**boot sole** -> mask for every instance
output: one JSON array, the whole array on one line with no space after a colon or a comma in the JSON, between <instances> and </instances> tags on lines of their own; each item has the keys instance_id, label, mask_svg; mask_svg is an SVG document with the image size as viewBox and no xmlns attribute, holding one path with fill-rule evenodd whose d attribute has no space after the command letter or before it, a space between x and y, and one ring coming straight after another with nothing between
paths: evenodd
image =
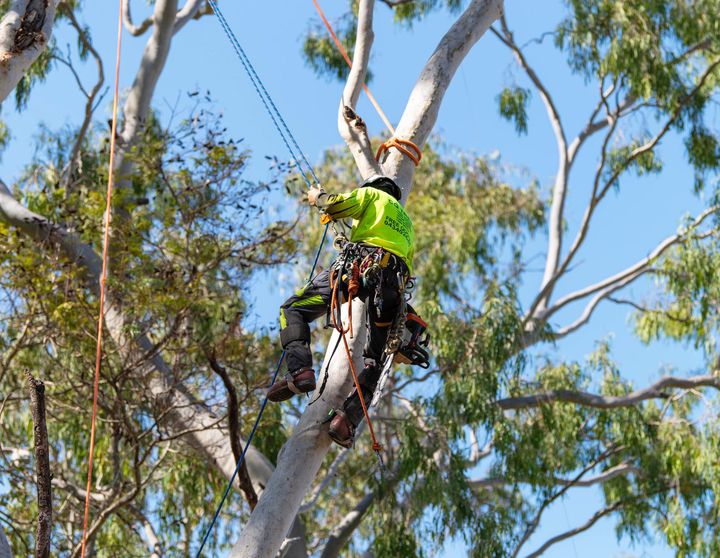
<instances>
[{"instance_id":1,"label":"boot sole","mask_svg":"<svg viewBox=\"0 0 720 558\"><path fill-rule=\"evenodd\" d=\"M348 449L352 448L354 442L354 438L341 438L338 432L332 429L328 429L328 434L332 441L337 444L344 448Z\"/></svg>"},{"instance_id":2,"label":"boot sole","mask_svg":"<svg viewBox=\"0 0 720 558\"><path fill-rule=\"evenodd\" d=\"M286 384L282 387L280 387L273 391L273 387L270 388L267 395L268 399L273 402L281 402L289 399L296 395ZM313 380L306 380L304 381L296 381L295 385L301 393L308 393L316 389L316 382Z\"/></svg>"}]
</instances>

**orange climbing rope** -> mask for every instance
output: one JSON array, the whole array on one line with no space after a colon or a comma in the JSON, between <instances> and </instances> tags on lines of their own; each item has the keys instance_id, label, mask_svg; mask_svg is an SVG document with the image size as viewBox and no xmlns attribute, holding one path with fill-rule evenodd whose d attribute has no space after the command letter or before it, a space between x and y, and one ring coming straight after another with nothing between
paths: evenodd
<instances>
[{"instance_id":1,"label":"orange climbing rope","mask_svg":"<svg viewBox=\"0 0 720 558\"><path fill-rule=\"evenodd\" d=\"M411 159L417 167L422 157L422 153L420 149L416 144L409 140L395 137L396 131L383 111L367 85L363 83L362 87L380 117L392 135L390 139L382 144L378 150L376 158L379 162L381 156L392 147L396 148ZM315 7L333 41L349 67L352 68L352 62L347 52L337 36L319 4L317 0L312 0Z\"/></svg>"},{"instance_id":2,"label":"orange climbing rope","mask_svg":"<svg viewBox=\"0 0 720 558\"><path fill-rule=\"evenodd\" d=\"M119 5L117 33L117 44L115 74L115 81L108 170L108 180L106 198L106 205L104 225L102 261L102 267L100 280L99 311L97 335L95 373L94 378L88 465L81 548L81 558L85 557L87 540L94 451L99 390L99 383L102 355L102 342L108 259L109 235L111 215L111 204L113 185L119 92L119 76L121 57L122 31L122 4L124 0L120 0Z\"/></svg>"}]
</instances>

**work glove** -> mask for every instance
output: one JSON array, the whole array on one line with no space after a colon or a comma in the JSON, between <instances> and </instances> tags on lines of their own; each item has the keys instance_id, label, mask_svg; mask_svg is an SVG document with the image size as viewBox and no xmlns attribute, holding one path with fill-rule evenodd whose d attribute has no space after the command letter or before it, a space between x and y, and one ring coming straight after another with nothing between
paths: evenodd
<instances>
[{"instance_id":1,"label":"work glove","mask_svg":"<svg viewBox=\"0 0 720 558\"><path fill-rule=\"evenodd\" d=\"M309 189L303 196L303 201L307 201L311 206L317 206L317 201L320 195L325 193L321 186L312 185Z\"/></svg>"}]
</instances>

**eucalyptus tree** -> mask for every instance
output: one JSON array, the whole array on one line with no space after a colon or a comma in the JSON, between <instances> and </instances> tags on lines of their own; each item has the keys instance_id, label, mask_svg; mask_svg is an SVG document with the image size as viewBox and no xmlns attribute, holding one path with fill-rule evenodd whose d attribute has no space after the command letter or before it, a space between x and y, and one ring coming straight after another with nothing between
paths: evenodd
<instances>
[{"instance_id":1,"label":"eucalyptus tree","mask_svg":"<svg viewBox=\"0 0 720 558\"><path fill-rule=\"evenodd\" d=\"M253 510L231 505L213 552L237 538L232 556L338 556L348 544L378 556L429 555L449 536L463 536L476 556L536 555L612 516L620 532L637 538L655 528L680 555L717 555L717 427L708 398L718 386L714 357L717 250L714 201L647 252L646 257L585 287L565 293L561 289L583 250L599 207L628 181L663 170L657 147L670 135L684 139L697 190L711 189L720 154L710 117L718 86L718 2L573 0L553 33L572 73L597 87L597 101L573 136L551 91L504 17L502 0L382 1L400 25L445 8L457 16L418 75L395 132L425 148L420 168L394 149L376 162L366 127L354 109L368 70L373 40L374 1L349 2L342 38L353 50L353 70L346 72L328 40L312 32L303 48L312 66L346 79L338 114L338 131L349 149L327 152L319 175L346 184L379 171L396 179L418 223L418 299L434 330L434 367L427 371L404 370L390 382L376 413L389 471L376 479L364 444L324 462L330 446L322 420L345 396L351 384L343 354L326 355L327 386L318 400L304 410L292 405L270 410L239 485ZM268 338L240 327L247 302L239 297L254 270L286 260L295 248L286 226L259 219L242 200L263 195L264 188L241 180L246 154L221 132L223 125L200 105L179 124L168 128L152 113L158 79L167 68L174 38L186 25L210 25L204 0L155 0L147 20L134 21L130 1L123 4L124 27L135 37L147 36L144 53L121 111L113 245L114 277L105 309L110 344L104 367L100 425L112 433L98 449L98 477L93 488L91 537L97 554L193 555L196 519L208 513L235 465L243 427L253 418L274 350ZM1 517L17 554L27 553L34 508L28 492L27 406L18 388L21 368L42 369L47 380L58 516L53 538L59 555L77 555L86 450L83 429L94 346L91 337L99 271L98 245L108 148L94 114L106 76L76 2L44 3L46 30L37 30L25 56L13 51L3 102L14 87L26 97L38 77L62 60L50 37L54 9L76 31L82 55L98 64L97 82L89 89L77 128L68 133L45 133L42 151L16 186L0 188L4 337L0 375L3 472L11 481ZM517 63L525 85L499 91L499 110L522 133L530 124L525 107L533 95L545 105L558 150L557 169L548 200L536 184L509 185L498 165L472 155L448 158L439 144L427 145L445 94L463 60L478 41L500 40ZM602 343L586 362L551 361L537 368L531 352L583 328L599 305L611 301L634 305L640 337L690 340L707 351L708 372L693 377L667 376L646 387L631 387ZM601 486L604 503L591 518L532 549L526 548L547 509L573 489ZM544 231L548 237L543 279L528 300L517 293L528 282L526 238ZM3 52L30 22L31 1L17 2L3 20ZM588 202L574 237L569 239L565 206L570 189L588 190ZM652 274L660 286L643 300L619 299L621 290ZM598 167L590 177L571 174L580 153L592 151ZM581 304L578 317L561 325L555 320ZM361 328L353 340L353 353L359 355L365 333ZM318 225L302 220L303 239Z\"/></svg>"},{"instance_id":2,"label":"eucalyptus tree","mask_svg":"<svg viewBox=\"0 0 720 558\"><path fill-rule=\"evenodd\" d=\"M444 217L442 202L453 200L452 171L439 171L431 184L435 197L412 208L419 223L418 275L434 279L424 309L439 333L434 346L437 360L432 394L412 399L392 393L396 403L384 407L393 448L390 477L369 489L331 530L323 556L334 556L362 524L362 517L375 508L370 550L380 555L419 555L446 536L463 534L476 556L519 555L536 530L546 509L574 487L602 485L606 504L583 524L551 538L530 554L535 557L557 543L593 527L602 516L615 515L620 532L636 537L654 526L680 554L714 555L719 549L714 525L717 470L711 457L717 438L716 420L695 421L705 399L696 394L719 387L714 361L708 352L708 372L687 378L668 376L647 387L634 390L614 364L605 344L586 363L554 362L532 371L527 357L532 347L572 335L586 324L598 306L649 273L662 278L689 247L714 245L717 207L713 202L632 264L580 289L564 293L559 290L586 242L597 211L610 192L636 177L663 172L657 146L672 133L685 141L688 163L695 171L694 189L704 189L720 163L717 135L711 125L712 107L717 99L719 43L715 3L570 1L568 13L554 31L556 47L566 54L569 69L581 79L596 83L597 99L580 129L571 136L551 91L515 37L499 2L386 2L399 22L408 22L444 5L460 13L423 67L397 127L396 136L423 145L429 137L445 92L462 60L489 29L515 59L528 85L500 91L498 108L522 133L528 125L526 107L530 94L537 95L546 108L559 158L548 206L547 249L543 279L529 302L522 304L517 295L527 255L518 252L518 270L508 278L484 265L486 242L466 220L450 231L434 224ZM321 369L330 371L327 388L317 404L307 409L278 457L277 468L231 555L240 557L273 555L329 447L321 422L328 408L336 406L348 387L342 356L328 356ZM346 20L346 44L354 46L352 69L346 73L327 39L311 35L304 48L313 68L346 77L337 125L355 163L345 180L381 172L395 178L411 205L423 172L397 151L376 162L365 126L353 110L367 73L372 41L373 1L351 2ZM706 306L691 325L708 335L700 322L709 315L712 256L700 251L704 269L693 296L683 296L683 281L696 276L687 264L668 283L686 307L680 317L629 299L619 302L636 306L645 339L669 331L684 339L672 320L696 314L697 298ZM564 207L570 187L580 188L589 183L588 202L574 237L568 237ZM597 140L595 173L571 180L571 172L579 154ZM564 325L554 322L559 311L583 305L577 317ZM346 477L335 486L334 499L359 484ZM484 286L480 298L459 296L465 284ZM474 183L459 178L455 193L464 201ZM432 241L421 238L429 223ZM330 478L337 473L334 461L327 470ZM363 339L360 334L354 342L357 355ZM456 281L448 270L464 271ZM429 377L413 375L409 383ZM489 441L480 448L480 433Z\"/></svg>"},{"instance_id":3,"label":"eucalyptus tree","mask_svg":"<svg viewBox=\"0 0 720 558\"><path fill-rule=\"evenodd\" d=\"M207 13L206 3L192 0L181 6L175 1L155 1L148 19L135 27L128 4L124 4L124 23L133 36L148 35L143 55L121 111L115 174L117 183L112 256L114 276L104 310L110 343L106 355L99 420L113 432L97 449L98 466L91 501L90 543L112 554L150 550L161 556L170 547L190 555L197 524L185 515L201 508L203 516L223 482L206 477L208 463L227 479L235 466L240 411L236 408L227 427L225 395L254 399L269 346L262 335L251 335L239 325L247 307L241 296L254 269L286 260L293 251L284 222L272 222L256 210L270 185L252 184L240 178L248 155L234 139L223 135L220 120L200 104L176 126L165 128L154 118L151 103L173 39L187 23ZM13 189L0 180L0 213L3 225L3 363L2 382L3 468L10 496L3 499L3 513L16 552L26 553L33 516L26 436L27 406L18 384L22 367L42 370L48 384L56 494L62 495L55 525L54 548L63 555L78 556L84 491L85 438L90 341L100 270L98 238L107 160L106 133L94 117L105 81L104 64L74 2L43 2L44 14L31 2L16 2L3 20L4 39L11 40L5 59L7 95L15 85L20 109L36 81L56 66L73 64L50 38L55 7L76 33L80 58L96 63L98 80L90 88L79 84L86 98L77 129L42 134L42 150ZM246 471L238 485L252 502L273 465L256 447L249 448ZM192 454L177 451L175 440L185 441ZM27 46L21 35L27 32L34 38ZM263 355L261 369L252 355ZM49 27L31 27L42 19Z\"/></svg>"}]
</instances>

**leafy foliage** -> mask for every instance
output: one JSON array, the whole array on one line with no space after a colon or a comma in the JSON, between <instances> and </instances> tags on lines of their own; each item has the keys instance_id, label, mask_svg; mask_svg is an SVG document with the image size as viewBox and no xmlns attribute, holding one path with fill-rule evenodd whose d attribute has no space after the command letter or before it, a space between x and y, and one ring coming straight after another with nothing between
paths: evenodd
<instances>
[{"instance_id":1,"label":"leafy foliage","mask_svg":"<svg viewBox=\"0 0 720 558\"><path fill-rule=\"evenodd\" d=\"M287 224L265 218L272 184L255 184L241 178L248 155L239 142L224 135L221 119L199 105L177 127L166 131L151 121L130 154L138 168L129 191L118 191L114 206L122 209L113 227L111 289L124 306L133 334L147 334L166 355L172 355L173 373L201 401L224 407L224 387L208 367L208 351L231 372L242 403L241 414L255 411L255 391L266 382L267 366L276 348L264 335L247 332L242 323L250 308L244 297L257 271L287 261L295 247ZM26 238L3 225L0 271L3 301L3 366L0 372L0 393L4 394L3 447L27 447L30 422L21 371L28 368L46 379L53 473L60 483L54 493L67 504L57 509L55 541L58 555L67 555L77 541L82 512L81 488L87 459L87 395L91 390L97 300L76 263L40 250ZM207 465L198 455L176 445L164 421L169 410L145 382L146 363L126 361L120 348L107 343L101 383L100 430L95 456L96 504L101 510L121 495L136 507L125 506L109 517L96 539L99 556L144 555L146 546L133 527L143 517L156 521L166 547L188 545L198 524L186 519L207 516L224 486L224 479L207 475ZM107 144L103 138L87 139L79 170L65 186L61 180L70 147L67 135L46 131L41 141L46 148L18 186L18 197L32 209L72 228L99 250L106 178ZM14 518L11 536L16 552L23 553L33 530L22 528L35 520L30 457L20 452L15 460L1 464L3 476L12 481L2 487L5 512ZM245 513L236 504L229 514ZM277 442L264 441L269 451Z\"/></svg>"},{"instance_id":2,"label":"leafy foliage","mask_svg":"<svg viewBox=\"0 0 720 558\"><path fill-rule=\"evenodd\" d=\"M305 37L303 47L303 54L310 67L319 75L332 79L345 80L349 73L349 67L341 54L323 26L317 25ZM348 13L339 20L340 25L334 24L334 30L346 51L351 55L354 49L357 30L357 20L352 13ZM370 81L369 74L366 81Z\"/></svg>"},{"instance_id":3,"label":"leafy foliage","mask_svg":"<svg viewBox=\"0 0 720 558\"><path fill-rule=\"evenodd\" d=\"M33 87L38 83L43 82L53 66L53 51L55 47L53 42L46 50L42 51L26 73L19 81L15 89L15 97L17 109L22 110L26 107Z\"/></svg>"},{"instance_id":4,"label":"leafy foliage","mask_svg":"<svg viewBox=\"0 0 720 558\"><path fill-rule=\"evenodd\" d=\"M530 90L518 87L504 89L498 97L500 115L515 124L516 131L520 134L527 134L527 104L530 98Z\"/></svg>"},{"instance_id":5,"label":"leafy foliage","mask_svg":"<svg viewBox=\"0 0 720 558\"><path fill-rule=\"evenodd\" d=\"M615 2L607 0L569 0L570 13L557 29L556 42L567 54L571 68L589 79L593 78L602 83L613 84L615 95L624 94L626 99L642 99L653 109L657 118L664 114L671 116L670 125L678 131L690 130L685 139L689 161L696 171L696 189L702 188L708 171L718 169L718 159L715 153L718 136L707 128L707 110L720 76L717 70L720 36L716 19L707 15L720 7L717 0L690 1L670 0Z\"/></svg>"},{"instance_id":6,"label":"leafy foliage","mask_svg":"<svg viewBox=\"0 0 720 558\"><path fill-rule=\"evenodd\" d=\"M376 556L431 556L450 537L462 538L477 558L517 555L536 528L545 510L580 482L601 488L605 514L613 514L618 534L634 540L661 535L679 556L716 556L720 551L717 397L711 389L662 391L643 401L625 401L637 387L625 378L604 341L583 361L546 356L544 349L555 334L547 323L529 332L520 294L528 264L527 241L544 226L546 204L535 180L511 185L501 164L469 153L452 153L436 139L425 151L407 207L416 225L418 285L413 303L431 324L433 365L427 372L401 367L388 382L376 424L390 472L381 480L374 475L374 458L362 438L352 454L331 454L340 462L314 505L301 515L316 554L347 511L370 499L368 518L359 527L349 553L371 546ZM126 313L128 333L148 336L171 365L176 381L211 409L225 409L225 389L207 365L210 353L230 372L239 394L241 425L250 423L277 347L267 332L247 330L252 285L263 269L278 274L294 255L314 252L321 228L303 206L298 217L299 242L291 225L266 215L287 167L279 162L269 184L246 181L242 174L250 153L224 133L221 119L200 105L169 131L153 115L126 156L136 163L129 187L116 193L111 288ZM28 443L31 428L21 370L40 371L47 381L56 499L63 501L55 525L56 554L68 556L77 543L87 450L85 413L92 377L96 299L78 264L0 224L0 409L3 521L12 516L11 540L18 555L30 554L35 514ZM603 145L598 180L616 188L622 177L664 172L650 123L658 122L682 136L699 191L718 172L718 139L709 112L717 90L718 2L573 0L555 35L572 71L614 93L600 104L600 120L624 106L645 116ZM97 512L119 495L129 500L110 513L95 538L97 556L147 555L146 526L156 529L169 556L192 556L199 519L207 516L225 484L209 472L205 458L173 438L166 424L167 402L148 388L146 360L129 361L121 348L110 345L104 361L94 500ZM654 266L659 288L655 301L637 306L636 329L641 340L668 339L704 348L709 363L717 362L718 248L714 235L690 238ZM31 209L67 226L99 250L108 149L105 135L90 135L81 143L81 161L68 177L67 168L76 129L41 131L39 156L15 188L16 196ZM273 460L305 401L269 408L256 446ZM303 45L308 63L319 74L342 79L347 70L331 42L313 29ZM318 170L328 191L350 190L359 178L349 153L329 149ZM498 94L500 113L525 134L530 90L515 85ZM388 2L396 21L408 26L437 9L459 10L461 1ZM229 506L208 552L220 555L248 510L236 502ZM17 91L22 104L52 66L41 59ZM343 42L352 50L356 20L354 2L339 27ZM299 194L301 181L290 175L284 183L289 196ZM579 404L557 394L614 404ZM325 349L323 334L315 336L317 352ZM304 277L310 264L307 257L297 272ZM319 475L332 472L328 461Z\"/></svg>"}]
</instances>

